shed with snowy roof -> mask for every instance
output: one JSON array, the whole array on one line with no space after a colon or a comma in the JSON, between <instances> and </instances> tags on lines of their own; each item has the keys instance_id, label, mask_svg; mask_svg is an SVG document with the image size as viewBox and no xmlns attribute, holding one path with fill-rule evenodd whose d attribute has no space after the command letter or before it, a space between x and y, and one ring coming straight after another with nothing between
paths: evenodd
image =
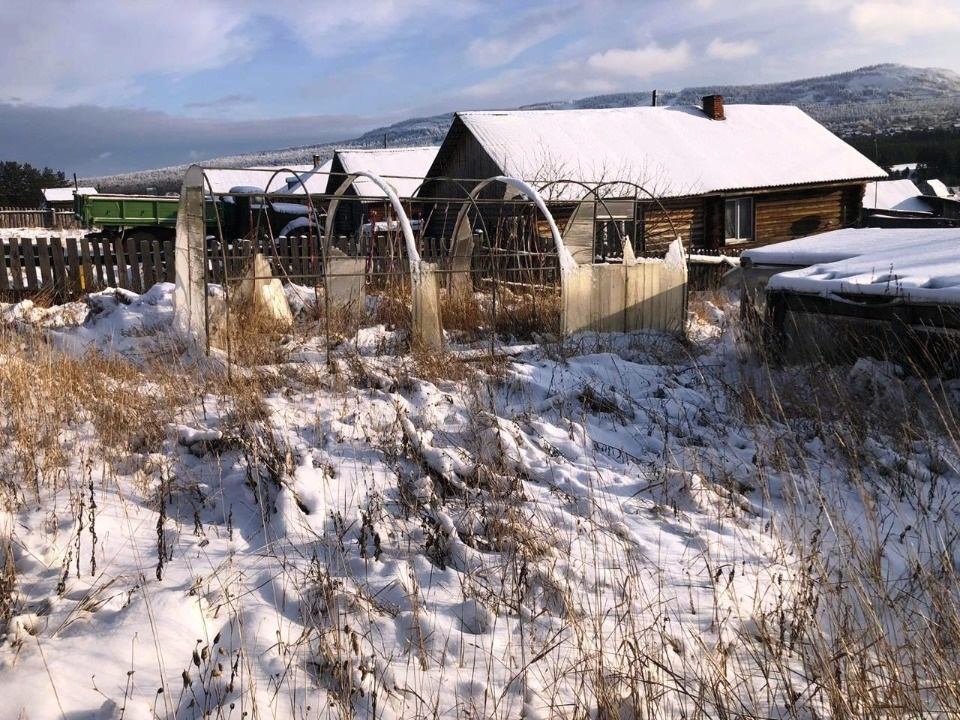
<instances>
[{"instance_id":1,"label":"shed with snowy roof","mask_svg":"<svg viewBox=\"0 0 960 720\"><path fill-rule=\"evenodd\" d=\"M363 171L373 173L382 177L391 185L401 199L411 199L416 195L439 150L437 146L367 149L344 148L336 150L332 159L326 186L326 193L333 195L351 174ZM335 233L340 236L357 236L364 225L370 223L376 228L379 221L389 224L391 217L391 208L385 192L374 182L363 176L357 176L342 193L348 201L340 203L333 221ZM416 215L418 210L411 208L409 214Z\"/></svg>"},{"instance_id":2,"label":"shed with snowy roof","mask_svg":"<svg viewBox=\"0 0 960 720\"><path fill-rule=\"evenodd\" d=\"M955 355L956 340L960 335L960 228L898 229L865 228L843 230L750 250L742 255L745 267L772 270L766 283L766 314L777 349L787 358L839 360L852 359L861 355L912 357L916 362L940 354L940 340L950 340L946 348Z\"/></svg>"},{"instance_id":3,"label":"shed with snowy roof","mask_svg":"<svg viewBox=\"0 0 960 720\"><path fill-rule=\"evenodd\" d=\"M99 191L94 187L81 187L67 186L69 187L46 188L42 189L43 207L56 210L72 210L74 206L74 195L95 195Z\"/></svg>"},{"instance_id":4,"label":"shed with snowy roof","mask_svg":"<svg viewBox=\"0 0 960 720\"><path fill-rule=\"evenodd\" d=\"M454 198L464 193L457 183L441 178L486 178L501 174L520 178L544 189L569 247L581 263L598 257L599 238L610 236L610 226L630 238L635 248L652 255L665 250L677 230L686 244L698 248L748 247L787 240L858 223L865 183L888 176L886 172L795 106L725 105L721 96L707 96L701 106L457 113L428 175L421 197ZM606 204L590 201L585 211L583 202L596 194L608 198ZM446 234L450 228L434 226L428 232ZM488 195L504 189L491 186Z\"/></svg>"}]
</instances>

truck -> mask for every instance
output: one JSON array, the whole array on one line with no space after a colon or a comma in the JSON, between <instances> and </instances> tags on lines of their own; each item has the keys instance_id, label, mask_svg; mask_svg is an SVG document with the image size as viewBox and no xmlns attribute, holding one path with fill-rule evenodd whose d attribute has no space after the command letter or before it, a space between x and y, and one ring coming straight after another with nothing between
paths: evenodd
<instances>
[{"instance_id":1,"label":"truck","mask_svg":"<svg viewBox=\"0 0 960 720\"><path fill-rule=\"evenodd\" d=\"M74 194L74 212L82 227L95 231L95 236L106 239L131 237L164 241L174 238L180 199L178 195ZM267 234L266 222L273 236L319 234L323 226L321 214L299 203L279 202L263 194L262 189L251 187L232 187L229 194L206 198L205 217L208 234L217 236L220 229L227 240L249 236L258 223Z\"/></svg>"}]
</instances>

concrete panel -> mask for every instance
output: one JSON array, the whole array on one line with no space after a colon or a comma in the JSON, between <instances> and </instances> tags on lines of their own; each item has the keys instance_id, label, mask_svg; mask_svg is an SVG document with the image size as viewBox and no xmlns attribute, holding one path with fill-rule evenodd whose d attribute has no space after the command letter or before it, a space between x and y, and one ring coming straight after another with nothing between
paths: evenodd
<instances>
[{"instance_id":1,"label":"concrete panel","mask_svg":"<svg viewBox=\"0 0 960 720\"><path fill-rule=\"evenodd\" d=\"M344 310L354 313L363 312L365 305L365 258L350 257L332 249L326 263L326 289L331 310Z\"/></svg>"},{"instance_id":2,"label":"concrete panel","mask_svg":"<svg viewBox=\"0 0 960 720\"><path fill-rule=\"evenodd\" d=\"M191 166L185 175L181 193L177 219L175 247L175 280L173 325L175 330L188 339L203 347L207 345L206 279L205 275L206 257L206 234L204 214L203 170L198 166Z\"/></svg>"}]
</instances>

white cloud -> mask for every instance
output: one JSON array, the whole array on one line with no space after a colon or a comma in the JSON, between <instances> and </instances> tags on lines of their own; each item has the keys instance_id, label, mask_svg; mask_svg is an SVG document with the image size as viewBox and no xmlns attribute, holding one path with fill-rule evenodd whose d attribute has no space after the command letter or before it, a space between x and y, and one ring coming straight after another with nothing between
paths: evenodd
<instances>
[{"instance_id":1,"label":"white cloud","mask_svg":"<svg viewBox=\"0 0 960 720\"><path fill-rule=\"evenodd\" d=\"M138 93L137 79L148 74L179 75L215 68L250 57L256 46L253 38L241 29L243 14L235 12L227 1L219 0L179 8L158 2L117 3L98 9L96 2L81 7L68 3L20 1L5 3L3 26L0 30L0 41L4 48L0 56L0 95L16 96L27 102L44 102L61 105L92 100L105 101L125 100Z\"/></svg>"},{"instance_id":2,"label":"white cloud","mask_svg":"<svg viewBox=\"0 0 960 720\"><path fill-rule=\"evenodd\" d=\"M850 18L854 27L861 35L878 40L896 43L901 43L912 37L943 34L960 30L960 10L954 0L867 0L856 4L851 8Z\"/></svg>"},{"instance_id":3,"label":"white cloud","mask_svg":"<svg viewBox=\"0 0 960 720\"><path fill-rule=\"evenodd\" d=\"M565 21L569 20L575 8L570 7L550 8L539 10L525 14L515 19L507 30L485 37L478 37L471 41L467 48L467 56L473 65L486 68L503 66L511 62L527 50L538 45L560 33L563 29Z\"/></svg>"},{"instance_id":4,"label":"white cloud","mask_svg":"<svg viewBox=\"0 0 960 720\"><path fill-rule=\"evenodd\" d=\"M846 3L839 0L806 0L805 4L809 10L819 13L829 14L844 10Z\"/></svg>"},{"instance_id":5,"label":"white cloud","mask_svg":"<svg viewBox=\"0 0 960 720\"><path fill-rule=\"evenodd\" d=\"M713 58L723 60L734 60L749 57L757 54L759 49L756 43L752 41L725 41L720 38L714 38L707 47L707 55Z\"/></svg>"},{"instance_id":6,"label":"white cloud","mask_svg":"<svg viewBox=\"0 0 960 720\"><path fill-rule=\"evenodd\" d=\"M130 3L93 0L79 6L65 1L2 0L3 12L0 31L0 99L16 98L24 102L61 106L90 102L106 104L127 103L144 98L149 90L143 80L152 76L184 77L208 70L219 70L273 51L265 45L270 36L263 28L279 28L280 34L301 42L313 56L326 57L376 48L395 38L403 28L413 28L421 35L442 31L443 23L422 24L423 17L442 20L467 16L478 9L477 0L366 0L362 2L321 2L314 0L290 0L282 5L254 0L139 0Z\"/></svg>"},{"instance_id":7,"label":"white cloud","mask_svg":"<svg viewBox=\"0 0 960 720\"><path fill-rule=\"evenodd\" d=\"M403 35L428 37L431 33L445 31L445 20L466 18L483 10L481 0L364 0L360 2L333 2L317 0L291 0L283 4L271 5L260 0L247 0L247 11L253 14L267 15L286 26L294 34L317 56L334 56L342 53L363 51L372 45L384 44Z\"/></svg>"},{"instance_id":8,"label":"white cloud","mask_svg":"<svg viewBox=\"0 0 960 720\"><path fill-rule=\"evenodd\" d=\"M681 42L671 48L665 48L653 43L643 47L630 50L624 49L615 49L593 54L587 60L586 64L592 70L622 77L645 78L664 72L679 70L689 65L691 58L689 46L686 42Z\"/></svg>"}]
</instances>

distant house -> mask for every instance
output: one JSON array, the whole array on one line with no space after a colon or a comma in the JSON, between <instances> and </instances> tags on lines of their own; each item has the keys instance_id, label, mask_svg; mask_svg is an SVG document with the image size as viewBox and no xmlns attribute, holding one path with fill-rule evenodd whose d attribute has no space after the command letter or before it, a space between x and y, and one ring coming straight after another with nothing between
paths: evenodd
<instances>
[{"instance_id":1,"label":"distant house","mask_svg":"<svg viewBox=\"0 0 960 720\"><path fill-rule=\"evenodd\" d=\"M933 216L933 207L925 198L917 185L909 179L891 180L876 181L866 185L863 201L864 215L881 214L912 216Z\"/></svg>"},{"instance_id":2,"label":"distant house","mask_svg":"<svg viewBox=\"0 0 960 720\"><path fill-rule=\"evenodd\" d=\"M580 263L606 254L600 248L613 233L630 238L636 250L650 254L662 253L673 238L673 226L690 247L717 250L762 245L852 225L859 221L865 184L888 174L795 106L724 105L721 96L707 96L702 107L646 107L547 111L458 112L431 168L421 198L462 198L463 185L442 178L488 178L500 174L516 177L542 187L570 250ZM449 214L435 210L427 235L450 236ZM606 184L595 193L579 184ZM490 185L482 194L492 198L498 189Z\"/></svg>"},{"instance_id":3,"label":"distant house","mask_svg":"<svg viewBox=\"0 0 960 720\"><path fill-rule=\"evenodd\" d=\"M892 177L896 178L913 179L916 177L918 168L918 163L914 162L915 163L906 163L896 164L889 166L889 170Z\"/></svg>"},{"instance_id":4,"label":"distant house","mask_svg":"<svg viewBox=\"0 0 960 720\"><path fill-rule=\"evenodd\" d=\"M867 185L863 202L863 223L870 227L890 228L919 227L954 227L960 215L960 198L944 198L934 195L924 195L913 181L905 179L872 182Z\"/></svg>"},{"instance_id":5,"label":"distant house","mask_svg":"<svg viewBox=\"0 0 960 720\"><path fill-rule=\"evenodd\" d=\"M927 195L942 198L950 198L954 197L953 193L945 183L938 179L929 179L921 182L921 187L925 195Z\"/></svg>"},{"instance_id":6,"label":"distant house","mask_svg":"<svg viewBox=\"0 0 960 720\"><path fill-rule=\"evenodd\" d=\"M68 210L72 211L74 207L74 194L85 195L93 195L99 193L95 187L81 187L77 188L72 187L46 188L42 189L43 204L44 209L59 210Z\"/></svg>"},{"instance_id":7,"label":"distant house","mask_svg":"<svg viewBox=\"0 0 960 720\"><path fill-rule=\"evenodd\" d=\"M417 193L439 150L436 145L422 147L374 149L338 149L333 156L325 190L327 194L333 195L351 173L366 171L379 175L390 183L400 198L410 199ZM358 177L344 191L344 195L350 202L341 203L333 221L335 234L339 236L356 237L365 223L373 223L372 228L377 228L376 222L388 222L393 215L385 192L374 182L364 177Z\"/></svg>"},{"instance_id":8,"label":"distant house","mask_svg":"<svg viewBox=\"0 0 960 720\"><path fill-rule=\"evenodd\" d=\"M230 169L210 168L205 169L205 191L216 195L229 193L236 188L256 189L273 193L286 192L290 187L298 184L297 176L303 177L318 170L314 165L292 165L288 166L255 166L247 168L234 168Z\"/></svg>"}]
</instances>

